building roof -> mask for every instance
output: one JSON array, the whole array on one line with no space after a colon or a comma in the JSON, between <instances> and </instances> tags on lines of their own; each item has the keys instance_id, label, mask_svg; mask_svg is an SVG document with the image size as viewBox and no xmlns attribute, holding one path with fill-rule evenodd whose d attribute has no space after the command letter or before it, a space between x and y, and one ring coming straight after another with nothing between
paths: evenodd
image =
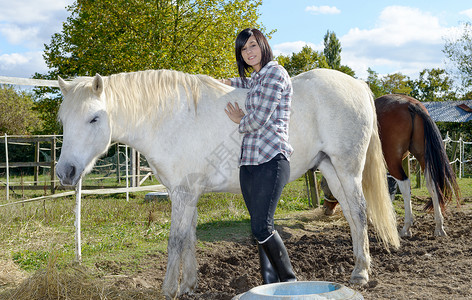
<instances>
[{"instance_id":1,"label":"building roof","mask_svg":"<svg viewBox=\"0 0 472 300\"><path fill-rule=\"evenodd\" d=\"M472 100L465 100L461 101L455 101L433 102L422 102L428 111L430 115L435 122L467 122L472 120Z\"/></svg>"}]
</instances>

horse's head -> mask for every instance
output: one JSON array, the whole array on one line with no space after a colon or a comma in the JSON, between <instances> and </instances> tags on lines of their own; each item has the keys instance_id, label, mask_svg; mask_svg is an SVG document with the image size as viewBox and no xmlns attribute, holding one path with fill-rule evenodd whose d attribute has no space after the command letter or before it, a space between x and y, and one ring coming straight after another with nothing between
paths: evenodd
<instances>
[{"instance_id":1,"label":"horse's head","mask_svg":"<svg viewBox=\"0 0 472 300\"><path fill-rule=\"evenodd\" d=\"M107 150L110 144L111 136L111 126L106 104L105 100L104 85L104 80L98 73L94 78L70 83L65 82L62 78L58 79L60 88L64 96L64 99L59 111L59 118L63 126L63 144L59 160L57 164L57 175L63 185L75 185L83 174L89 172L92 168L97 158Z\"/></svg>"}]
</instances>

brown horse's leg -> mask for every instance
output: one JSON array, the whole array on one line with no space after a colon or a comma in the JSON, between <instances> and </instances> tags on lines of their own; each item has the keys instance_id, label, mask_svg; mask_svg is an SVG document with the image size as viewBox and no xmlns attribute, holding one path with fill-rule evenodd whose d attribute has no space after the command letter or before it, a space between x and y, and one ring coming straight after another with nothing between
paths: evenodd
<instances>
[{"instance_id":1,"label":"brown horse's leg","mask_svg":"<svg viewBox=\"0 0 472 300\"><path fill-rule=\"evenodd\" d=\"M330 189L324 176L321 178L320 185L322 190L324 194L324 200L323 204L324 212L325 215L330 216L334 214L336 210L336 207L338 203L337 199L334 197Z\"/></svg>"},{"instance_id":2,"label":"brown horse's leg","mask_svg":"<svg viewBox=\"0 0 472 300\"><path fill-rule=\"evenodd\" d=\"M338 203L336 200L327 200L325 197L323 205L324 210L324 214L328 216L330 216L334 214L336 210L336 207Z\"/></svg>"}]
</instances>

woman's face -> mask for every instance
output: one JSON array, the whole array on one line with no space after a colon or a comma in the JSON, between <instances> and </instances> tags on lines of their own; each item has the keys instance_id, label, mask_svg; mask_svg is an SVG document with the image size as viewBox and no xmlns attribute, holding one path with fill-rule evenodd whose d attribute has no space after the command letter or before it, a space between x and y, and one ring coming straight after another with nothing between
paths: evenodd
<instances>
[{"instance_id":1,"label":"woman's face","mask_svg":"<svg viewBox=\"0 0 472 300\"><path fill-rule=\"evenodd\" d=\"M247 41L246 43L241 50L241 54L246 64L247 64L252 67L258 73L261 68L261 50L259 46L255 37L251 36Z\"/></svg>"}]
</instances>

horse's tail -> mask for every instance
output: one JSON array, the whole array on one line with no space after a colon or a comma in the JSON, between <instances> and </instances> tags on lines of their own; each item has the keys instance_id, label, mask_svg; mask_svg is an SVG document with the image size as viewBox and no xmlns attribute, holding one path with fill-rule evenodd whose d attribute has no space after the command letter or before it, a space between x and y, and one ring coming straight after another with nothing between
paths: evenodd
<instances>
[{"instance_id":1,"label":"horse's tail","mask_svg":"<svg viewBox=\"0 0 472 300\"><path fill-rule=\"evenodd\" d=\"M440 132L433 120L418 104L410 104L409 109L416 115L422 118L424 127L425 157L425 176L429 176L433 185L434 185L441 209L444 212L446 206L452 199L455 195L457 202L460 203L460 190L456 180L456 176L450 164L442 139ZM433 203L431 199L426 205L424 209L429 211L433 209Z\"/></svg>"},{"instance_id":2,"label":"horse's tail","mask_svg":"<svg viewBox=\"0 0 472 300\"><path fill-rule=\"evenodd\" d=\"M382 242L387 250L389 244L397 248L401 245L396 224L396 215L388 192L387 175L387 169L382 150L374 104L372 99L372 106L374 118L374 124L367 152L365 166L363 172L363 188L364 194L367 204L367 210L368 216Z\"/></svg>"}]
</instances>

